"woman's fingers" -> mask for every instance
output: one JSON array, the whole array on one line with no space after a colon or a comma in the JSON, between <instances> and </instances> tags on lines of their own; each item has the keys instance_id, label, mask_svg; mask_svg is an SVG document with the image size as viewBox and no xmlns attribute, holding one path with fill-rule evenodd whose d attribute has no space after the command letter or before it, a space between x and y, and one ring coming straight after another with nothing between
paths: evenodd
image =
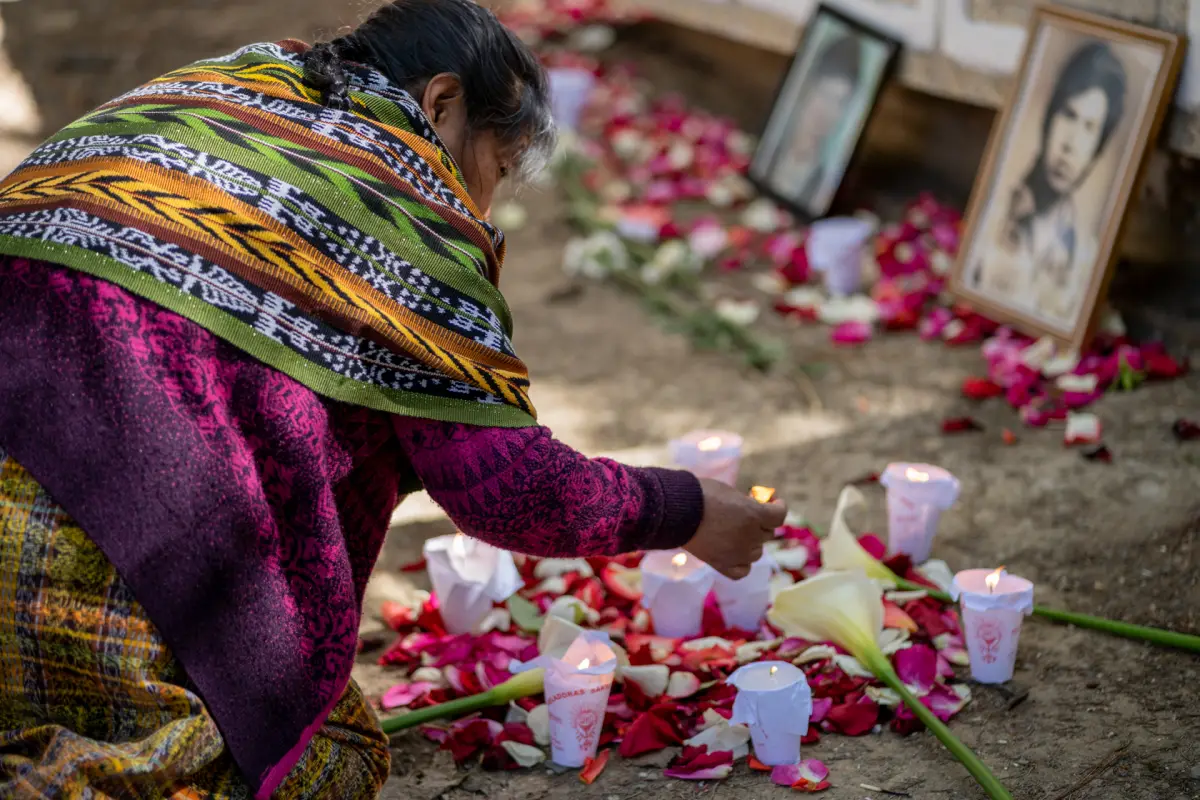
<instances>
[{"instance_id":1,"label":"woman's fingers","mask_svg":"<svg viewBox=\"0 0 1200 800\"><path fill-rule=\"evenodd\" d=\"M787 517L788 509L786 503L776 498L772 502L759 505L761 512L760 517L763 521L764 527L769 527L772 531L776 528L782 526Z\"/></svg>"}]
</instances>

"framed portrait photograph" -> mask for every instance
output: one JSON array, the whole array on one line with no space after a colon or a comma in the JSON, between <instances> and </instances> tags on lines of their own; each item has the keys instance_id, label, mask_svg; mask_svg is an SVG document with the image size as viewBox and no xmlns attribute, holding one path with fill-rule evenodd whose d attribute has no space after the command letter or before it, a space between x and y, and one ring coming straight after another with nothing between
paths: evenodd
<instances>
[{"instance_id":1,"label":"framed portrait photograph","mask_svg":"<svg viewBox=\"0 0 1200 800\"><path fill-rule=\"evenodd\" d=\"M826 215L853 158L880 91L900 49L899 41L823 4L815 10L806 25L800 44L785 74L748 173L758 189L809 221Z\"/></svg>"},{"instance_id":2,"label":"framed portrait photograph","mask_svg":"<svg viewBox=\"0 0 1200 800\"><path fill-rule=\"evenodd\" d=\"M1156 140L1180 70L1184 47L1180 36L1066 8L1043 6L1033 13L1024 58L1007 105L994 127L979 176L973 190L960 254L950 277L951 293L986 315L1033 336L1049 336L1074 349L1082 349L1089 340L1118 253L1127 207L1139 184L1149 150Z\"/></svg>"}]
</instances>

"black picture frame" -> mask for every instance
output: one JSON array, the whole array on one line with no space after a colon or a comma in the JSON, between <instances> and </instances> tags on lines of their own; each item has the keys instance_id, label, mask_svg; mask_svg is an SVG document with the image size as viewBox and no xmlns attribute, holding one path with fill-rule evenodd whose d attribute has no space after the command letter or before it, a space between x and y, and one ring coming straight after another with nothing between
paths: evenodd
<instances>
[{"instance_id":1,"label":"black picture frame","mask_svg":"<svg viewBox=\"0 0 1200 800\"><path fill-rule=\"evenodd\" d=\"M859 157L863 136L874 115L880 94L894 75L903 46L898 38L851 15L823 3L816 7L806 23L798 45L779 81L771 108L760 128L758 145L746 174L758 192L787 209L802 222L809 223L827 215L834 204L845 181ZM818 27L816 23L823 17L832 18L850 30L855 36L872 40L885 46L889 52L879 69L878 75L859 124L855 141L841 166L839 189L829 194L825 203L819 207L803 204L779 191L770 181L769 170L779 158L779 152L773 153L773 161L767 164L768 175L764 175L756 168L764 152L764 143L778 114L787 112L781 107L791 74L803 63Z\"/></svg>"}]
</instances>

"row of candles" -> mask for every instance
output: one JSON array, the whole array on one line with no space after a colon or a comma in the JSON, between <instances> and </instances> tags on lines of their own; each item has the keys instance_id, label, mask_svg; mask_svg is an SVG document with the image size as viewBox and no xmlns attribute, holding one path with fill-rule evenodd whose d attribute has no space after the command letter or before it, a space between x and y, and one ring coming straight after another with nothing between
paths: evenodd
<instances>
[{"instance_id":1,"label":"row of candles","mask_svg":"<svg viewBox=\"0 0 1200 800\"><path fill-rule=\"evenodd\" d=\"M683 550L650 552L641 560L643 605L649 611L656 634L675 639L700 635L705 598L713 591L727 626L753 632L760 628L770 604L770 578L776 567L766 554L742 580L729 580ZM552 757L561 766L580 766L596 753L601 723L617 662L604 634L588 632L574 643L562 659L548 659L545 692L550 713ZM999 569L964 570L955 575L951 592L960 605L973 679L981 683L1000 684L1012 679L1021 624L1033 606L1033 583ZM510 554L458 533L429 540L424 547L428 570L446 627L452 634L475 631L496 602L504 601L522 584ZM803 671L785 662L759 662L742 667L728 679L738 690L732 721L748 725L757 758L768 766L799 763L801 738L807 730L812 698ZM889 552L907 554L918 564L928 559L941 514L956 502L960 484L948 471L928 464L890 464L879 478L887 493ZM699 431L670 442L670 455L673 465L731 485L737 481L743 438L727 432ZM775 490L756 486L750 492L760 502L771 502Z\"/></svg>"}]
</instances>

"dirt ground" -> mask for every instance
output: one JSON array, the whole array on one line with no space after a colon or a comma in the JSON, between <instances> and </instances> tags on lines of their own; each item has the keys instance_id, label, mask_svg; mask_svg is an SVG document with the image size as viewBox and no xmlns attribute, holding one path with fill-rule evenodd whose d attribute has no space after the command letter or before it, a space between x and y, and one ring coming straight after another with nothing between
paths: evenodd
<instances>
[{"instance_id":1,"label":"dirt ground","mask_svg":"<svg viewBox=\"0 0 1200 800\"><path fill-rule=\"evenodd\" d=\"M692 352L684 340L663 330L627 295L598 284L570 300L550 300L564 284L559 257L568 232L554 191L523 191L531 222L512 235L504 287L518 325L516 345L533 372L533 397L545 424L583 451L647 464L662 460L665 440L694 427L715 426L742 432L748 441L742 481L776 485L790 503L824 526L842 484L899 459L935 462L960 476L963 499L945 516L934 553L955 567L1000 565L1035 581L1040 603L1200 633L1200 595L1196 575L1200 446L1176 444L1168 429L1176 417L1200 415L1200 376L1107 397L1098 406L1115 463L1093 463L1061 445L1061 431L1022 431L1013 412L997 400L978 407L958 397L961 378L982 371L977 348L952 350L905 335L886 336L860 349L836 350L819 327L788 330L791 361L821 365L811 396L786 376L749 374L730 356ZM1024 628L1015 682L1004 689L976 687L974 700L952 726L1021 800L1181 800L1200 797L1200 659L1032 620ZM226 51L248 41L329 30L354 18L354 9L316 0L244 5L216 0L187 0L166 4L137 0L93 4L40 0L0 5L7 28L4 45L17 70L0 81L0 93L26 82L45 127L57 125L150 75L203 54ZM582 786L573 774L461 772L416 734L396 738L393 776L383 797L409 800L578 797L624 800L649 792L661 797L768 798L784 792L742 768L720 784L695 785L661 778L662 756L631 763L615 760L595 786ZM928 733L902 739L888 732L854 739L830 735L806 752L831 766L829 800L889 797L860 787L864 783L933 800L981 797L973 781ZM418 496L401 505L365 609L373 616L382 599L411 593L412 583L394 568L416 558L424 538L450 529L429 501ZM0 154L18 154L32 140L5 101L0 122L11 134ZM397 679L364 658L355 673L368 692L378 693ZM986 432L943 436L941 419L968 413L986 425ZM868 528L883 531L882 495L875 489ZM999 435L1004 426L1019 431L1019 443L1005 447Z\"/></svg>"}]
</instances>

